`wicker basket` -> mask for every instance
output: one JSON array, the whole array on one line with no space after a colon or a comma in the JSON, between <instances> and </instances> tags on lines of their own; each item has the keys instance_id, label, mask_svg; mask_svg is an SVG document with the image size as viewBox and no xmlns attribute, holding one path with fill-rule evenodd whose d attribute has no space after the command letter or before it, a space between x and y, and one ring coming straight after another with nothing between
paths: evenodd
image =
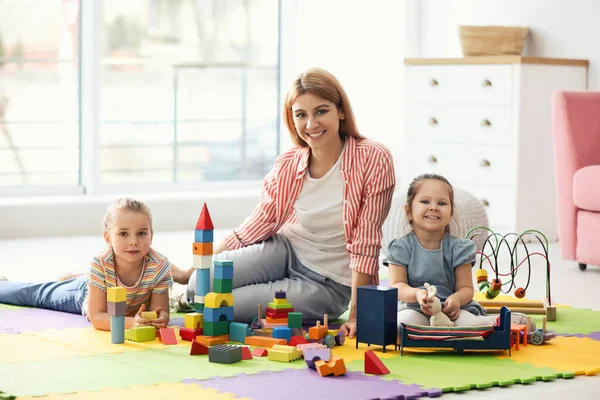
<instances>
[{"instance_id":1,"label":"wicker basket","mask_svg":"<svg viewBox=\"0 0 600 400\"><path fill-rule=\"evenodd\" d=\"M459 26L460 39L463 55L468 56L503 55L521 55L529 29L525 27L493 26Z\"/></svg>"}]
</instances>

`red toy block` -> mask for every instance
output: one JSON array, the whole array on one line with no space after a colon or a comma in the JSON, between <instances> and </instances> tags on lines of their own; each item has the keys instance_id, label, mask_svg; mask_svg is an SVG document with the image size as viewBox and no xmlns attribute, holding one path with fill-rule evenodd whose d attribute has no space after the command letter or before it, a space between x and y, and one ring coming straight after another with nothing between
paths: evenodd
<instances>
[{"instance_id":1,"label":"red toy block","mask_svg":"<svg viewBox=\"0 0 600 400\"><path fill-rule=\"evenodd\" d=\"M161 342L165 345L175 345L178 343L176 337L175 332L173 328L160 328L159 331L159 338Z\"/></svg>"},{"instance_id":2,"label":"red toy block","mask_svg":"<svg viewBox=\"0 0 600 400\"><path fill-rule=\"evenodd\" d=\"M206 206L206 203L204 203L198 220L195 229L198 230L214 230L214 226L211 219L210 215Z\"/></svg>"},{"instance_id":3,"label":"red toy block","mask_svg":"<svg viewBox=\"0 0 600 400\"><path fill-rule=\"evenodd\" d=\"M364 373L368 374L383 375L391 373L388 369L372 350L369 350L364 353Z\"/></svg>"},{"instance_id":4,"label":"red toy block","mask_svg":"<svg viewBox=\"0 0 600 400\"><path fill-rule=\"evenodd\" d=\"M194 340L196 336L204 335L203 334L203 329L201 328L195 329L191 329L183 327L179 329L179 334L181 339L186 341L190 341Z\"/></svg>"},{"instance_id":5,"label":"red toy block","mask_svg":"<svg viewBox=\"0 0 600 400\"><path fill-rule=\"evenodd\" d=\"M209 353L209 347L195 340L192 340L192 344L191 348L190 355L208 355Z\"/></svg>"},{"instance_id":6,"label":"red toy block","mask_svg":"<svg viewBox=\"0 0 600 400\"><path fill-rule=\"evenodd\" d=\"M248 346L243 346L241 350L242 350L242 360L246 360L253 359L253 357Z\"/></svg>"},{"instance_id":7,"label":"red toy block","mask_svg":"<svg viewBox=\"0 0 600 400\"><path fill-rule=\"evenodd\" d=\"M290 340L288 344L290 346L296 346L299 344L304 344L309 343L304 337L300 336L293 336Z\"/></svg>"},{"instance_id":8,"label":"red toy block","mask_svg":"<svg viewBox=\"0 0 600 400\"><path fill-rule=\"evenodd\" d=\"M268 355L268 351L267 350L263 348L258 347L253 350L252 355L255 356L260 357L264 357Z\"/></svg>"},{"instance_id":9,"label":"red toy block","mask_svg":"<svg viewBox=\"0 0 600 400\"><path fill-rule=\"evenodd\" d=\"M266 317L278 319L279 318L287 318L290 312L294 312L294 308L289 308L275 309L267 307L265 311L265 313Z\"/></svg>"}]
</instances>

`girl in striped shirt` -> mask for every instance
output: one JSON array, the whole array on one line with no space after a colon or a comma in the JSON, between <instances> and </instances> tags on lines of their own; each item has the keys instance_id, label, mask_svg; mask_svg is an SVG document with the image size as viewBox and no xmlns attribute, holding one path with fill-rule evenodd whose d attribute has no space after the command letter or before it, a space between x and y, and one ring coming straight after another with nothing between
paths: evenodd
<instances>
[{"instance_id":1,"label":"girl in striped shirt","mask_svg":"<svg viewBox=\"0 0 600 400\"><path fill-rule=\"evenodd\" d=\"M378 282L378 259L382 236L381 226L389 210L395 183L392 155L385 146L367 139L359 134L348 97L336 77L321 69L310 69L295 79L284 101L284 121L296 146L278 157L271 172L266 176L259 202L250 216L214 247L215 259L229 259L234 261L233 294L235 299L234 319L248 323L256 314L257 304L266 304L272 300L274 291L283 290L295 311L303 312L303 321L310 322L323 318L325 312L335 319L350 307L348 322L341 327L350 337L354 336L356 325L356 287ZM194 298L196 285L194 272L173 268L174 279L180 283L188 283L186 296L179 301L186 307Z\"/></svg>"},{"instance_id":2,"label":"girl in striped shirt","mask_svg":"<svg viewBox=\"0 0 600 400\"><path fill-rule=\"evenodd\" d=\"M63 281L42 283L0 282L0 302L23 306L30 306L86 315L96 329L110 331L110 318L107 312L107 299L106 292L108 287L119 286L126 288L126 310L125 327L144 325L150 325L157 328L166 327L169 321L169 311L168 290L172 283L169 260L151 248L153 232L151 211L146 203L128 198L119 198L109 205L104 218L104 238L109 247L104 252L93 258L88 274ZM157 320L146 320L141 317L141 313L146 310L157 311Z\"/></svg>"}]
</instances>

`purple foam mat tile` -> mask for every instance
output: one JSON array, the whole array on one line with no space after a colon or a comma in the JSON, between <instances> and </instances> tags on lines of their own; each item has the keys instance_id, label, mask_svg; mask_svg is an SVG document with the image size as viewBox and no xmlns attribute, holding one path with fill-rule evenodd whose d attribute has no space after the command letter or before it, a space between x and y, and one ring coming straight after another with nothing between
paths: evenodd
<instances>
[{"instance_id":1,"label":"purple foam mat tile","mask_svg":"<svg viewBox=\"0 0 600 400\"><path fill-rule=\"evenodd\" d=\"M360 372L347 372L344 376L332 377L322 377L315 371L308 369L287 369L276 372L263 372L251 375L238 375L227 378L215 378L206 380L187 379L181 382L188 384L197 384L205 388L211 388L224 392L231 393L239 397L266 400L294 399L319 398L324 393L335 393L337 397L346 400L360 400L376 398L415 399L426 396L435 397L442 395L440 389L425 389L416 384L406 385L394 380L384 380L377 376L366 375ZM275 388L277 390L264 390L268 387ZM281 382L287 383L283 386Z\"/></svg>"},{"instance_id":2,"label":"purple foam mat tile","mask_svg":"<svg viewBox=\"0 0 600 400\"><path fill-rule=\"evenodd\" d=\"M86 327L91 325L89 321L81 315L60 312L48 310L31 308L22 310L6 311L0 310L0 321L3 321L1 329L10 329L14 332L9 333L20 333L24 331L40 331L48 329L60 329L76 327Z\"/></svg>"},{"instance_id":3,"label":"purple foam mat tile","mask_svg":"<svg viewBox=\"0 0 600 400\"><path fill-rule=\"evenodd\" d=\"M592 333L583 334L579 333L575 334L557 334L557 336L566 337L586 338L591 338L589 339L600 341L600 332L590 332Z\"/></svg>"},{"instance_id":4,"label":"purple foam mat tile","mask_svg":"<svg viewBox=\"0 0 600 400\"><path fill-rule=\"evenodd\" d=\"M169 321L169 326L173 326L182 327L184 326L184 319L182 318L177 318Z\"/></svg>"}]
</instances>

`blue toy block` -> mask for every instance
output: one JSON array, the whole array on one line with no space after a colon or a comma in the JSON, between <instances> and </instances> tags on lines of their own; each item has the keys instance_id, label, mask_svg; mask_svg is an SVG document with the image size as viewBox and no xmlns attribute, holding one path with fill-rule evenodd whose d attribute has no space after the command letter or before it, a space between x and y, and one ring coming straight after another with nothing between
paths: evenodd
<instances>
[{"instance_id":1,"label":"blue toy block","mask_svg":"<svg viewBox=\"0 0 600 400\"><path fill-rule=\"evenodd\" d=\"M213 278L216 279L233 279L233 266L222 266L216 265L216 261L215 260L214 269L214 274Z\"/></svg>"},{"instance_id":2,"label":"blue toy block","mask_svg":"<svg viewBox=\"0 0 600 400\"><path fill-rule=\"evenodd\" d=\"M195 237L194 241L200 243L206 243L213 242L214 240L213 230L202 230L196 229L195 232Z\"/></svg>"},{"instance_id":3,"label":"blue toy block","mask_svg":"<svg viewBox=\"0 0 600 400\"><path fill-rule=\"evenodd\" d=\"M217 322L225 320L228 321L233 321L233 306L224 306L226 307L212 308L208 307L204 307L203 316L203 322Z\"/></svg>"},{"instance_id":4,"label":"blue toy block","mask_svg":"<svg viewBox=\"0 0 600 400\"><path fill-rule=\"evenodd\" d=\"M229 326L229 341L244 343L247 336L252 336L255 334L250 327L246 324L235 322L231 322Z\"/></svg>"},{"instance_id":5,"label":"blue toy block","mask_svg":"<svg viewBox=\"0 0 600 400\"><path fill-rule=\"evenodd\" d=\"M204 296L210 292L210 269L196 269L197 280L196 281L196 295L200 296Z\"/></svg>"},{"instance_id":6,"label":"blue toy block","mask_svg":"<svg viewBox=\"0 0 600 400\"><path fill-rule=\"evenodd\" d=\"M277 338L284 339L289 343L289 342L291 338L291 329L288 327L279 327L275 326L277 327L273 327L272 336L273 338Z\"/></svg>"},{"instance_id":7,"label":"blue toy block","mask_svg":"<svg viewBox=\"0 0 600 400\"><path fill-rule=\"evenodd\" d=\"M110 315L110 320L111 343L116 344L120 344L124 343L125 339L125 315L116 316Z\"/></svg>"},{"instance_id":8,"label":"blue toy block","mask_svg":"<svg viewBox=\"0 0 600 400\"><path fill-rule=\"evenodd\" d=\"M397 319L397 310L398 292L397 288L391 288L371 285L363 286L357 288L357 316L356 349L359 343L376 344L383 346L383 352L386 352L386 345L393 344L395 351L398 347L397 338L398 334Z\"/></svg>"},{"instance_id":9,"label":"blue toy block","mask_svg":"<svg viewBox=\"0 0 600 400\"><path fill-rule=\"evenodd\" d=\"M214 260L213 264L215 265L213 266L231 267L233 267L233 261L229 260Z\"/></svg>"}]
</instances>

